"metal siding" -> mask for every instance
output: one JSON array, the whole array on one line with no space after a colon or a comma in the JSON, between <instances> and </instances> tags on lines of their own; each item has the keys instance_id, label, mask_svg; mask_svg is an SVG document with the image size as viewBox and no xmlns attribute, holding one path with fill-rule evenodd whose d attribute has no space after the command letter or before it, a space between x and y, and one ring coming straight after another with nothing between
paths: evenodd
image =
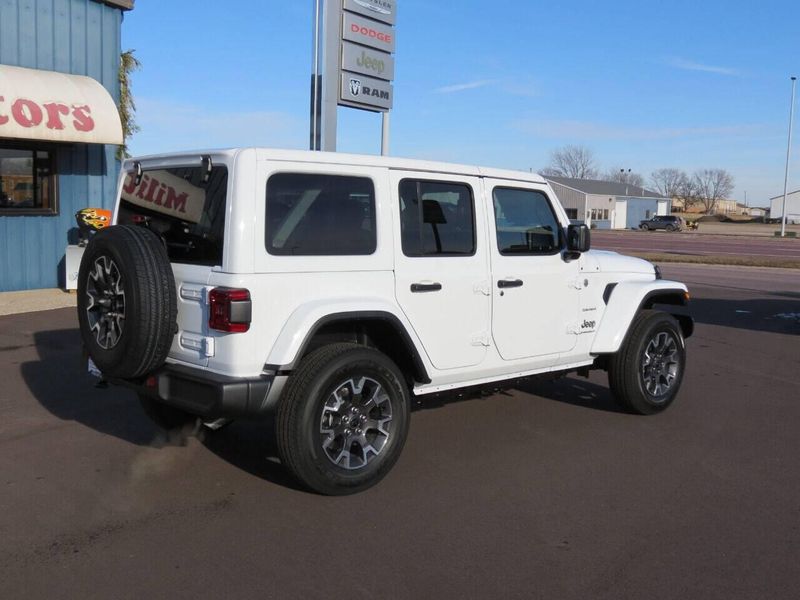
<instances>
[{"instance_id":1,"label":"metal siding","mask_svg":"<svg viewBox=\"0 0 800 600\"><path fill-rule=\"evenodd\" d=\"M550 185L556 194L560 202L565 209L576 209L578 214L578 219L583 219L583 213L585 212L586 196L584 193L565 186L553 181L549 181Z\"/></svg>"},{"instance_id":2,"label":"metal siding","mask_svg":"<svg viewBox=\"0 0 800 600\"><path fill-rule=\"evenodd\" d=\"M90 0L0 0L0 63L91 76L107 88L116 102L119 97L117 76L120 50L121 10ZM63 258L69 230L75 228L74 213L88 206L112 207L119 166L115 158L116 147L66 143L58 147L56 158L58 181L59 214L55 216L0 216L0 291L54 287L63 284Z\"/></svg>"}]
</instances>

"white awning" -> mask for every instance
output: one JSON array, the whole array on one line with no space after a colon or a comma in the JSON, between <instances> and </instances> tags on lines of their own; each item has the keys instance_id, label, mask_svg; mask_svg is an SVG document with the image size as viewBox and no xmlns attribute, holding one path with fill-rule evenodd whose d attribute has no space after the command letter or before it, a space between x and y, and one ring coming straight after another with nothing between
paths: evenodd
<instances>
[{"instance_id":1,"label":"white awning","mask_svg":"<svg viewBox=\"0 0 800 600\"><path fill-rule=\"evenodd\" d=\"M89 77L32 69L0 65L0 138L106 144L123 144L122 129L118 110L110 94L100 83Z\"/></svg>"}]
</instances>

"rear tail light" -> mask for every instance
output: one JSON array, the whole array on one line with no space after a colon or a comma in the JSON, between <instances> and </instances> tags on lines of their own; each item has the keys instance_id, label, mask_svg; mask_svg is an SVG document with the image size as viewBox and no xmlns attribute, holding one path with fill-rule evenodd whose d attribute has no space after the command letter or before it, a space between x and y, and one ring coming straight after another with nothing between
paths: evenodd
<instances>
[{"instance_id":1,"label":"rear tail light","mask_svg":"<svg viewBox=\"0 0 800 600\"><path fill-rule=\"evenodd\" d=\"M248 332L251 323L252 307L250 293L247 289L216 288L209 291L209 327L215 330L232 333Z\"/></svg>"}]
</instances>

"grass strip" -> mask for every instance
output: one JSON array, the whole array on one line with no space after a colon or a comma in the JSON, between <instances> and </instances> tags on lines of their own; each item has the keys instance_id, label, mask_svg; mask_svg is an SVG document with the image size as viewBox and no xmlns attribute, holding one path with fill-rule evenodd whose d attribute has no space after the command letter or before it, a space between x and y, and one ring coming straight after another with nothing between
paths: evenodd
<instances>
[{"instance_id":1,"label":"grass strip","mask_svg":"<svg viewBox=\"0 0 800 600\"><path fill-rule=\"evenodd\" d=\"M800 269L800 258L784 258L749 256L707 255L693 255L627 251L623 253L645 259L652 262L673 263L681 263L742 266Z\"/></svg>"}]
</instances>

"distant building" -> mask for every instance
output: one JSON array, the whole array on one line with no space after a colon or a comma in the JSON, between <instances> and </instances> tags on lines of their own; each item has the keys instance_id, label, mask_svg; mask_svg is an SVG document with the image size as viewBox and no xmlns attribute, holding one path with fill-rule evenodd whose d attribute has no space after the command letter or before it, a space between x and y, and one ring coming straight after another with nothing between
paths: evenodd
<instances>
[{"instance_id":1,"label":"distant building","mask_svg":"<svg viewBox=\"0 0 800 600\"><path fill-rule=\"evenodd\" d=\"M671 200L649 190L633 185L615 182L549 176L545 176L571 219L583 220L600 229L615 229L638 228L640 221L650 218L655 215L668 215L671 211Z\"/></svg>"},{"instance_id":2,"label":"distant building","mask_svg":"<svg viewBox=\"0 0 800 600\"><path fill-rule=\"evenodd\" d=\"M787 223L800 223L800 190L797 190L786 195L786 217ZM771 198L771 204L769 218L775 220L783 220L783 195Z\"/></svg>"},{"instance_id":3,"label":"distant building","mask_svg":"<svg viewBox=\"0 0 800 600\"><path fill-rule=\"evenodd\" d=\"M750 216L755 217L761 217L768 218L770 213L770 208L756 207L750 207Z\"/></svg>"}]
</instances>

